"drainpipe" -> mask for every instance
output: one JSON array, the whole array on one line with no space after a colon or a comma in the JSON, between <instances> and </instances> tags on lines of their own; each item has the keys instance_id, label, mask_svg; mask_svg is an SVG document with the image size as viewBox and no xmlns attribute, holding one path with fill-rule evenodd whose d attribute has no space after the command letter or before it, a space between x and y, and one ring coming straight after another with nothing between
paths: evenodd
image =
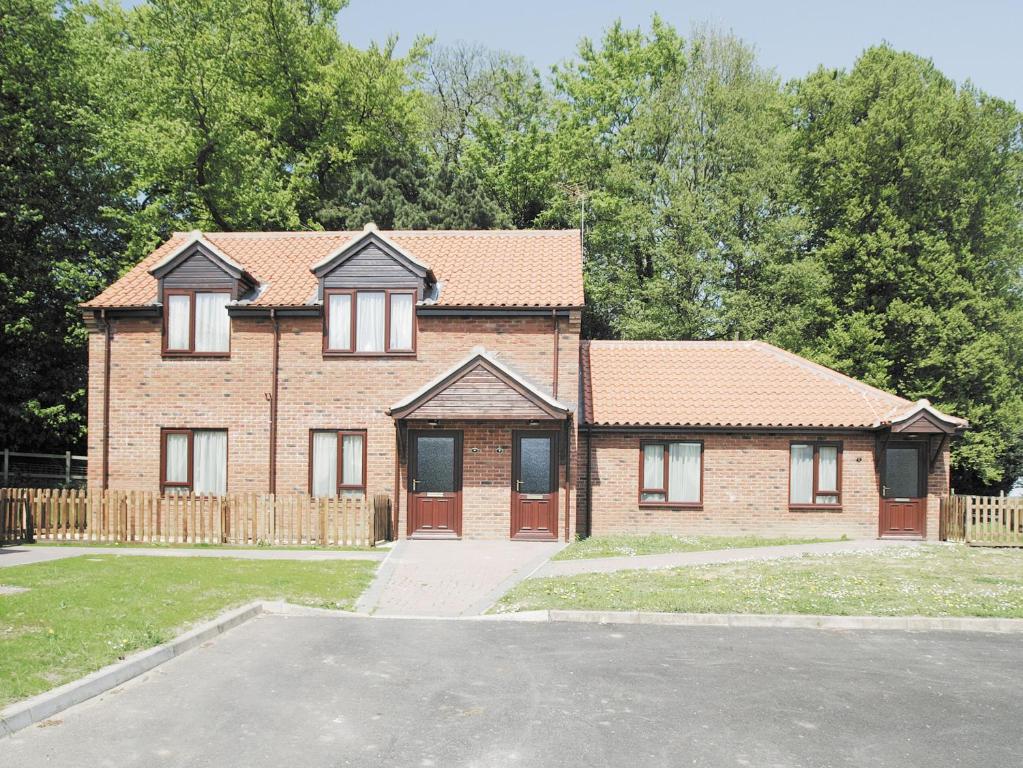
<instances>
[{"instance_id":1,"label":"drainpipe","mask_svg":"<svg viewBox=\"0 0 1023 768\"><path fill-rule=\"evenodd\" d=\"M106 491L109 486L109 453L110 431L110 399L112 338L113 334L112 325L105 309L101 309L100 314L105 336L104 363L103 425L102 441L103 445L102 454L102 490Z\"/></svg>"},{"instance_id":2,"label":"drainpipe","mask_svg":"<svg viewBox=\"0 0 1023 768\"><path fill-rule=\"evenodd\" d=\"M269 439L269 494L276 494L277 425L278 419L278 389L279 367L279 348L280 328L275 308L270 308L270 317L273 330L272 371L272 380Z\"/></svg>"},{"instance_id":3,"label":"drainpipe","mask_svg":"<svg viewBox=\"0 0 1023 768\"><path fill-rule=\"evenodd\" d=\"M552 317L554 321L554 337L553 360L552 393L553 398L557 399L558 395L559 353L560 327L560 318L558 317L556 309L552 309Z\"/></svg>"},{"instance_id":4,"label":"drainpipe","mask_svg":"<svg viewBox=\"0 0 1023 768\"><path fill-rule=\"evenodd\" d=\"M400 423L395 421L396 435L394 469L394 501L392 513L392 527L390 539L397 542L399 536L398 532L400 513L400 501L401 497L400 488L400 456L401 444Z\"/></svg>"},{"instance_id":5,"label":"drainpipe","mask_svg":"<svg viewBox=\"0 0 1023 768\"><path fill-rule=\"evenodd\" d=\"M570 472L571 466L571 422L567 422L568 428L566 429L567 437L565 471L565 490L564 512L565 520L564 527L565 543L569 542L570 538L570 482L571 476Z\"/></svg>"},{"instance_id":6,"label":"drainpipe","mask_svg":"<svg viewBox=\"0 0 1023 768\"><path fill-rule=\"evenodd\" d=\"M585 491L587 515L586 520L586 534L588 538L592 532L592 453L593 449L592 442L592 427L588 425L586 429L587 443L587 454L586 458L587 466L587 474Z\"/></svg>"}]
</instances>

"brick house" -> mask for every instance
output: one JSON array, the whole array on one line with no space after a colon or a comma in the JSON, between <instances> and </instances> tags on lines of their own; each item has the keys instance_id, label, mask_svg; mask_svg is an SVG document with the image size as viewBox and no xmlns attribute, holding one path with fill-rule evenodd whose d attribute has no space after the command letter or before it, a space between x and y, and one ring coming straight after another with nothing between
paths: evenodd
<instances>
[{"instance_id":1,"label":"brick house","mask_svg":"<svg viewBox=\"0 0 1023 768\"><path fill-rule=\"evenodd\" d=\"M583 305L582 250L578 231L379 231L369 224L362 232L178 233L83 308L89 330L89 483L92 487L198 493L259 492L390 497L397 536L544 539L616 532L769 533L936 536L937 498L948 491L948 442L966 422L863 384L759 342L612 342L579 340Z\"/></svg>"}]
</instances>

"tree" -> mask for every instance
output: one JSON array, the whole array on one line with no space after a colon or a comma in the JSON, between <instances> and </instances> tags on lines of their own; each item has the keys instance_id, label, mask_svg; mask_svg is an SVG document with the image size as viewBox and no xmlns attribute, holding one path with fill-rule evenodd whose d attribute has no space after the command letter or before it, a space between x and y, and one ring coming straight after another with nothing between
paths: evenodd
<instances>
[{"instance_id":1,"label":"tree","mask_svg":"<svg viewBox=\"0 0 1023 768\"><path fill-rule=\"evenodd\" d=\"M736 38L701 29L686 39L655 16L648 33L614 24L598 46L584 39L576 60L557 69L554 82L558 95L555 164L566 169L565 188L582 191L589 209L587 287L592 304L589 326L594 333L639 338L731 338L765 335L774 320L766 284L774 282L775 264L794 253L800 219L791 204L791 169L786 160L789 139L787 103L776 76L758 67L752 51ZM566 194L554 202L550 216L571 222L579 202Z\"/></svg>"},{"instance_id":2,"label":"tree","mask_svg":"<svg viewBox=\"0 0 1023 768\"><path fill-rule=\"evenodd\" d=\"M487 185L483 167L466 162L476 143L480 122L499 109L504 97L501 86L505 79L523 68L519 59L478 46L460 44L449 47L434 46L420 59L410 62L410 75L418 85L420 116L417 133L408 135L404 144L379 155L372 164L353 174L347 187L336 192L325 206L321 222L332 227L359 228L369 219L386 228L483 229L506 227L511 223L494 191Z\"/></svg>"},{"instance_id":3,"label":"tree","mask_svg":"<svg viewBox=\"0 0 1023 768\"><path fill-rule=\"evenodd\" d=\"M408 62L422 53L417 43L407 59L394 57L394 41L361 52L339 40L335 20L344 3L339 0L152 0L127 10L115 4L81 7L77 54L95 105L94 124L105 160L127 176L126 192L141 203L126 219L132 233L132 253L137 259L172 229L267 229L315 227L323 207L377 159L403 147L418 130L417 94L409 90Z\"/></svg>"},{"instance_id":4,"label":"tree","mask_svg":"<svg viewBox=\"0 0 1023 768\"><path fill-rule=\"evenodd\" d=\"M871 383L912 398L927 397L973 423L953 454L954 487L966 491L1007 489L1023 470L1023 435L1021 273L1023 265L1023 121L1015 108L968 85L958 88L925 59L883 46L867 50L848 73L820 70L796 85L798 142L795 155L803 201L810 217L806 247L827 271L826 304L817 301L799 351Z\"/></svg>"},{"instance_id":5,"label":"tree","mask_svg":"<svg viewBox=\"0 0 1023 768\"><path fill-rule=\"evenodd\" d=\"M131 202L117 196L114 175L92 156L93 137L78 118L85 106L84 91L70 57L70 27L64 7L42 0L3 0L0 12L0 252L0 357L4 362L4 384L0 399L0 444L25 450L62 450L82 446L84 435L85 364L85 333L76 304L97 292L117 272L123 240L106 212L112 208L130 209Z\"/></svg>"}]
</instances>

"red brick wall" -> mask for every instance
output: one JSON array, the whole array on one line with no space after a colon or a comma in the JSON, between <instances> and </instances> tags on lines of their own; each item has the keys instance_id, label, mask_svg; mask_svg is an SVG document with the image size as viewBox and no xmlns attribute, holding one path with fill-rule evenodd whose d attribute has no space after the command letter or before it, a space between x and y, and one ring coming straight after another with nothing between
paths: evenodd
<instances>
[{"instance_id":1,"label":"red brick wall","mask_svg":"<svg viewBox=\"0 0 1023 768\"><path fill-rule=\"evenodd\" d=\"M619 533L725 534L789 535L830 537L844 534L858 538L875 538L878 534L879 494L873 435L840 435L822 436L740 433L709 433L694 435L671 433L652 435L595 433L591 449L592 535ZM695 439L704 441L704 497L701 509L641 508L638 502L638 487L641 439ZM789 446L792 439L822 439L842 441L842 504L840 510L817 511L793 510L788 506ZM927 537L937 537L938 500L948 489L947 451L929 477ZM587 436L583 433L580 457L580 515L585 529L586 506Z\"/></svg>"},{"instance_id":2,"label":"red brick wall","mask_svg":"<svg viewBox=\"0 0 1023 768\"><path fill-rule=\"evenodd\" d=\"M419 318L416 359L323 358L320 320L315 318L282 318L279 369L277 492L307 492L310 428L367 429L367 494L394 493L395 428L385 409L466 357L474 347L483 347L547 392L551 392L554 372L554 322L551 317ZM272 328L269 319L235 318L232 322L231 359L162 358L160 320L135 318L115 320L111 355L110 488L158 490L161 427L227 428L229 433L228 491L267 491L269 481L269 396L272 386ZM103 333L95 329L90 334L89 431L89 484L100 486L102 474ZM561 319L558 354L558 398L574 407L578 394L579 312ZM494 483L501 479L511 469L494 467ZM497 530L492 523L481 522L473 531ZM506 537L509 524L506 505L501 532ZM496 498L496 491L481 491L480 503L484 496Z\"/></svg>"}]
</instances>

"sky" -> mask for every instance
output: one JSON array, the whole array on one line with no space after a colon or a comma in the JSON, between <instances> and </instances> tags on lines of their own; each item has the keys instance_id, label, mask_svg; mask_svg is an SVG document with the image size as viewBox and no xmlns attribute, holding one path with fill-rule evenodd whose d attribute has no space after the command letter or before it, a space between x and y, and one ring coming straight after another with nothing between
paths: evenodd
<instances>
[{"instance_id":1,"label":"sky","mask_svg":"<svg viewBox=\"0 0 1023 768\"><path fill-rule=\"evenodd\" d=\"M572 54L580 37L599 38L602 30L618 17L630 27L647 26L654 12L683 32L703 22L734 33L756 48L761 65L774 69L784 80L804 75L821 64L831 68L849 68L864 48L881 42L931 58L943 73L960 83L968 79L987 92L1023 105L1023 0L929 0L853 0L846 2L791 0L718 0L714 2L682 2L678 0L506 0L499 2L452 0L352 0L338 18L342 38L360 47L398 34L400 51L404 51L417 35L430 35L439 43L470 42L524 56L542 70Z\"/></svg>"}]
</instances>

